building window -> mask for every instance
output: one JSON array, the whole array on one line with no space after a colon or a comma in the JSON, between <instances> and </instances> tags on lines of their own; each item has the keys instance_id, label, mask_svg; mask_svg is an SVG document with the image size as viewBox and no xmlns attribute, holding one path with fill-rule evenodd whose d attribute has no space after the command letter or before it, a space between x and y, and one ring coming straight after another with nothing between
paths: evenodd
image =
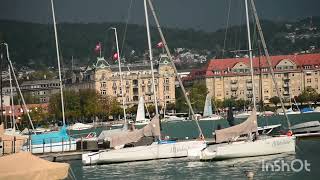
<instances>
[{"instance_id":1,"label":"building window","mask_svg":"<svg viewBox=\"0 0 320 180\"><path fill-rule=\"evenodd\" d=\"M304 65L304 69L311 69L311 66L310 65L306 65L305 67Z\"/></svg>"},{"instance_id":2,"label":"building window","mask_svg":"<svg viewBox=\"0 0 320 180\"><path fill-rule=\"evenodd\" d=\"M169 78L166 78L165 81L165 83L169 83Z\"/></svg>"},{"instance_id":3,"label":"building window","mask_svg":"<svg viewBox=\"0 0 320 180\"><path fill-rule=\"evenodd\" d=\"M169 91L169 86L165 86L165 91Z\"/></svg>"},{"instance_id":4,"label":"building window","mask_svg":"<svg viewBox=\"0 0 320 180\"><path fill-rule=\"evenodd\" d=\"M315 82L318 83L318 78L315 78Z\"/></svg>"},{"instance_id":5,"label":"building window","mask_svg":"<svg viewBox=\"0 0 320 180\"><path fill-rule=\"evenodd\" d=\"M102 82L101 85L101 87L106 87L106 82Z\"/></svg>"},{"instance_id":6,"label":"building window","mask_svg":"<svg viewBox=\"0 0 320 180\"><path fill-rule=\"evenodd\" d=\"M102 95L106 95L106 90L102 90L101 93Z\"/></svg>"},{"instance_id":7,"label":"building window","mask_svg":"<svg viewBox=\"0 0 320 180\"><path fill-rule=\"evenodd\" d=\"M311 83L311 78L308 78L307 81L307 83Z\"/></svg>"}]
</instances>

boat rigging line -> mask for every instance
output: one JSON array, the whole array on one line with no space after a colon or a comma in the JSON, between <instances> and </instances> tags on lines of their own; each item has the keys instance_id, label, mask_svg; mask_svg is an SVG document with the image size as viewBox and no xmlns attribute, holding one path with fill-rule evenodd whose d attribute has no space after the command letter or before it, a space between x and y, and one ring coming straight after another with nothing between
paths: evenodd
<instances>
[{"instance_id":1,"label":"boat rigging line","mask_svg":"<svg viewBox=\"0 0 320 180\"><path fill-rule=\"evenodd\" d=\"M170 60L171 64L173 68L177 78L180 86L183 92L183 94L187 102L189 108L192 114L194 120L195 120L197 127L199 131L199 136L200 138L204 138L204 136L201 128L198 121L195 118L195 114L189 99L187 96L186 91L184 87L181 79L179 75L175 65L171 54L166 41L165 39L160 25L156 14L151 0L148 0L148 3L155 21L157 28L161 38L161 40L165 48L165 50Z\"/></svg>"}]
</instances>

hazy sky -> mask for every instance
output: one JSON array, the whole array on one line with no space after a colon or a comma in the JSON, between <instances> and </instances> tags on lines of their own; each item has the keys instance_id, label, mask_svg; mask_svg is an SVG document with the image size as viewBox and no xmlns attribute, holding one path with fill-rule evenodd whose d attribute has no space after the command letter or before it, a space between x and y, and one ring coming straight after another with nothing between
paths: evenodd
<instances>
[{"instance_id":1,"label":"hazy sky","mask_svg":"<svg viewBox=\"0 0 320 180\"><path fill-rule=\"evenodd\" d=\"M164 26L186 28L194 28L208 31L212 31L225 26L227 21L228 3L231 2L231 6L230 23L235 24L241 23L241 18L244 12L244 0L153 0L155 7L160 18L160 23ZM124 22L127 18L129 4L132 1L132 9L129 23L144 24L144 17L143 0L54 0L56 12L56 18L58 22ZM294 20L298 18L310 16L320 16L320 0L255 0L258 12L260 17L265 19L280 20ZM19 20L44 23L52 23L51 16L50 0L0 0L0 19Z\"/></svg>"}]
</instances>

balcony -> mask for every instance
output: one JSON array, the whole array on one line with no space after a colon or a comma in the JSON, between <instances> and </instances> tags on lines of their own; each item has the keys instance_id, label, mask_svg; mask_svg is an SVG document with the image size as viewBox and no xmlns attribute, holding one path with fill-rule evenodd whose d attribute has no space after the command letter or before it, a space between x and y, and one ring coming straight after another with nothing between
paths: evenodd
<instances>
[{"instance_id":1,"label":"balcony","mask_svg":"<svg viewBox=\"0 0 320 180\"><path fill-rule=\"evenodd\" d=\"M151 96L149 95L153 95L153 92L146 92L145 94Z\"/></svg>"},{"instance_id":2,"label":"balcony","mask_svg":"<svg viewBox=\"0 0 320 180\"><path fill-rule=\"evenodd\" d=\"M238 87L236 86L231 86L231 91L237 91L238 89Z\"/></svg>"},{"instance_id":3,"label":"balcony","mask_svg":"<svg viewBox=\"0 0 320 180\"><path fill-rule=\"evenodd\" d=\"M253 88L253 86L252 85L248 85L247 88L247 90L252 90Z\"/></svg>"},{"instance_id":4,"label":"balcony","mask_svg":"<svg viewBox=\"0 0 320 180\"><path fill-rule=\"evenodd\" d=\"M252 98L253 96L253 94L247 94L248 99L249 98Z\"/></svg>"},{"instance_id":5,"label":"balcony","mask_svg":"<svg viewBox=\"0 0 320 180\"><path fill-rule=\"evenodd\" d=\"M284 89L285 88L289 88L289 84L288 83L284 83L286 84L283 84Z\"/></svg>"},{"instance_id":6,"label":"balcony","mask_svg":"<svg viewBox=\"0 0 320 180\"><path fill-rule=\"evenodd\" d=\"M285 96L289 96L289 92L288 91L284 91L283 94Z\"/></svg>"},{"instance_id":7,"label":"balcony","mask_svg":"<svg viewBox=\"0 0 320 180\"><path fill-rule=\"evenodd\" d=\"M133 84L132 87L134 88L138 88L139 85L137 84Z\"/></svg>"},{"instance_id":8,"label":"balcony","mask_svg":"<svg viewBox=\"0 0 320 180\"><path fill-rule=\"evenodd\" d=\"M238 95L236 94L232 94L231 97L232 98L236 99L237 97L238 99Z\"/></svg>"},{"instance_id":9,"label":"balcony","mask_svg":"<svg viewBox=\"0 0 320 180\"><path fill-rule=\"evenodd\" d=\"M236 84L238 81L239 80L231 80L231 84Z\"/></svg>"},{"instance_id":10,"label":"balcony","mask_svg":"<svg viewBox=\"0 0 320 180\"><path fill-rule=\"evenodd\" d=\"M246 83L252 83L252 79L248 79L247 78Z\"/></svg>"},{"instance_id":11,"label":"balcony","mask_svg":"<svg viewBox=\"0 0 320 180\"><path fill-rule=\"evenodd\" d=\"M290 79L290 78L285 76L285 77L282 78L284 82L285 81L289 81Z\"/></svg>"}]
</instances>

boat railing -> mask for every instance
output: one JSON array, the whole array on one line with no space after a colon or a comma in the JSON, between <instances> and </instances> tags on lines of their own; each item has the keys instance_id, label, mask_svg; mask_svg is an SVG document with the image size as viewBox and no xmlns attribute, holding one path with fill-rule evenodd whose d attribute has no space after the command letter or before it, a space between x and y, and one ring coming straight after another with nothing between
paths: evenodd
<instances>
[{"instance_id":1,"label":"boat railing","mask_svg":"<svg viewBox=\"0 0 320 180\"><path fill-rule=\"evenodd\" d=\"M29 151L32 153L36 151L39 152L39 150L42 150L42 153L45 153L56 152L58 148L59 153L60 152L69 151L72 149L72 145L76 144L75 139L71 137L58 137L44 138L40 140L33 140L29 137L27 144L27 151Z\"/></svg>"},{"instance_id":2,"label":"boat railing","mask_svg":"<svg viewBox=\"0 0 320 180\"><path fill-rule=\"evenodd\" d=\"M16 153L20 151L22 146L26 141L25 139L17 139L14 135L13 139L5 140L6 139L1 139L1 136L0 139L0 156L2 155Z\"/></svg>"}]
</instances>

